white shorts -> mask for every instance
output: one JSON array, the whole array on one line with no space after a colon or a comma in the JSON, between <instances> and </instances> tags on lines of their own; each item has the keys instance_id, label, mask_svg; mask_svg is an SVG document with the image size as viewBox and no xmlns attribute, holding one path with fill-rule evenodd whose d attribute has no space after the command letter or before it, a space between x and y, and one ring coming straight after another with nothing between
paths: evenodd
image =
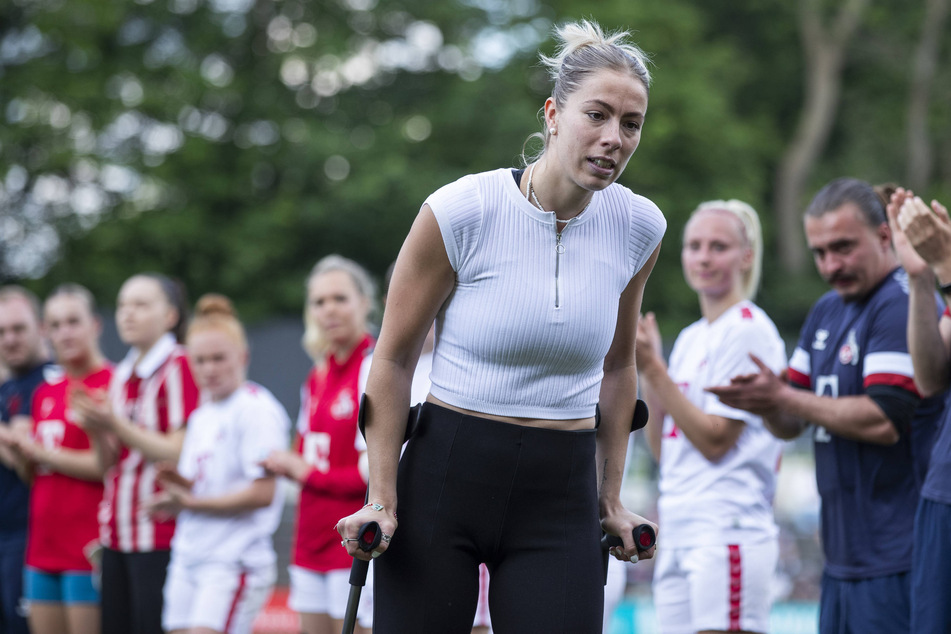
<instances>
[{"instance_id":1,"label":"white shorts","mask_svg":"<svg viewBox=\"0 0 951 634\"><path fill-rule=\"evenodd\" d=\"M654 603L662 634L686 634L704 630L768 632L771 603L771 585L778 558L778 542L774 539L747 545L709 546L686 548L658 548L653 580Z\"/></svg>"},{"instance_id":2,"label":"white shorts","mask_svg":"<svg viewBox=\"0 0 951 634\"><path fill-rule=\"evenodd\" d=\"M268 598L276 580L276 566L272 565L259 569L247 569L238 564L214 563L190 564L178 561L173 557L169 566L163 593L162 625L166 631L196 627L205 627L221 632L240 634L250 633L255 618Z\"/></svg>"},{"instance_id":3,"label":"white shorts","mask_svg":"<svg viewBox=\"0 0 951 634\"><path fill-rule=\"evenodd\" d=\"M611 628L611 619L615 610L620 604L624 597L627 583L627 564L609 556L607 578L604 590L604 609L603 634L607 634Z\"/></svg>"},{"instance_id":4,"label":"white shorts","mask_svg":"<svg viewBox=\"0 0 951 634\"><path fill-rule=\"evenodd\" d=\"M299 613L327 614L333 619L342 620L345 615L350 589L349 570L336 570L323 573L292 565L288 569L290 577L290 590L288 598L288 607ZM368 627L372 626L372 588L364 587L357 615L360 626ZM372 569L368 574L368 579L372 574Z\"/></svg>"}]
</instances>

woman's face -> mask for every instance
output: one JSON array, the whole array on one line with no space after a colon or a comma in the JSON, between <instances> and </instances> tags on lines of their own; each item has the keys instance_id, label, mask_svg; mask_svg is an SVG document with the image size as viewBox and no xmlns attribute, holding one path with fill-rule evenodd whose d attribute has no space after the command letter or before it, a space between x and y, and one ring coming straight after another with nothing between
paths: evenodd
<instances>
[{"instance_id":1,"label":"woman's face","mask_svg":"<svg viewBox=\"0 0 951 634\"><path fill-rule=\"evenodd\" d=\"M752 250L744 241L740 220L727 211L705 210L696 213L688 222L684 232L682 252L682 264L687 284L699 294L717 297L740 292L744 273L750 270L752 261Z\"/></svg>"},{"instance_id":2,"label":"woman's face","mask_svg":"<svg viewBox=\"0 0 951 634\"><path fill-rule=\"evenodd\" d=\"M208 329L196 331L188 336L187 351L190 366L199 388L213 400L217 401L229 397L245 381L247 361L247 350L230 335L220 330Z\"/></svg>"},{"instance_id":3,"label":"woman's face","mask_svg":"<svg viewBox=\"0 0 951 634\"><path fill-rule=\"evenodd\" d=\"M546 125L556 131L550 138L548 150L573 181L583 189L595 191L604 189L620 176L639 143L648 103L647 87L638 79L628 74L602 68L588 76L559 108L551 97L545 104Z\"/></svg>"},{"instance_id":4,"label":"woman's face","mask_svg":"<svg viewBox=\"0 0 951 634\"><path fill-rule=\"evenodd\" d=\"M91 359L95 353L101 328L99 322L90 312L87 303L80 296L68 294L59 294L50 298L46 303L44 309L44 322L47 334L53 347L58 362L65 366L78 365Z\"/></svg>"},{"instance_id":5,"label":"woman's face","mask_svg":"<svg viewBox=\"0 0 951 634\"><path fill-rule=\"evenodd\" d=\"M313 277L308 283L307 311L309 319L313 320L325 334L332 351L345 349L356 345L366 332L366 323L369 311L369 300L360 294L352 277L346 271L334 270Z\"/></svg>"},{"instance_id":6,"label":"woman's face","mask_svg":"<svg viewBox=\"0 0 951 634\"><path fill-rule=\"evenodd\" d=\"M177 320L177 311L169 302L158 281L149 277L139 276L128 279L123 285L119 293L116 314L117 329L123 342L142 351L147 351L157 342L159 338L174 327Z\"/></svg>"}]
</instances>

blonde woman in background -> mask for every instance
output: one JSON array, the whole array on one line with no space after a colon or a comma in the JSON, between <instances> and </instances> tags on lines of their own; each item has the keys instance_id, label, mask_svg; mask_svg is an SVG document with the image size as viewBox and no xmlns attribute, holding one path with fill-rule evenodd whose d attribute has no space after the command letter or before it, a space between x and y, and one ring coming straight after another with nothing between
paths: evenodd
<instances>
[{"instance_id":1,"label":"blonde woman in background","mask_svg":"<svg viewBox=\"0 0 951 634\"><path fill-rule=\"evenodd\" d=\"M352 560L339 544L340 538L332 529L340 516L357 511L364 503L366 483L359 466L362 453L356 448L361 369L368 361L375 340L368 332L368 319L373 305L375 288L367 272L354 261L332 254L316 263L307 281L304 347L315 363L302 388L301 408L297 423L296 451L274 451L264 464L270 472L290 478L301 486L290 573L291 586L288 605L299 613L304 634L335 634L341 630L349 589L349 572Z\"/></svg>"},{"instance_id":2,"label":"blonde woman in background","mask_svg":"<svg viewBox=\"0 0 951 634\"><path fill-rule=\"evenodd\" d=\"M637 332L637 362L644 397L651 410L646 432L652 452L660 464L659 522L664 534L664 548L659 551L654 574L654 601L661 629L666 634L692 634L696 632L768 632L771 582L778 558L778 533L772 505L782 445L765 427L761 417L726 406L704 388L728 383L732 377L758 370L750 355L755 354L777 373L786 367L785 347L771 319L752 301L758 287L762 255L762 234L755 209L738 200L704 202L693 212L684 229L681 257L685 280L698 296L702 318L684 329L675 341L668 366L663 361L659 329L652 312L639 321Z\"/></svg>"}]
</instances>

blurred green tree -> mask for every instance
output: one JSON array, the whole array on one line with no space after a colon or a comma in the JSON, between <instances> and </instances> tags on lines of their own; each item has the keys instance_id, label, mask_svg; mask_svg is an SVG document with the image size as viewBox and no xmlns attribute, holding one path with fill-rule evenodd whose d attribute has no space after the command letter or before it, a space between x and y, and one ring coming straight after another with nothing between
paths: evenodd
<instances>
[{"instance_id":1,"label":"blurred green tree","mask_svg":"<svg viewBox=\"0 0 951 634\"><path fill-rule=\"evenodd\" d=\"M670 231L645 299L645 309L661 313L666 331L674 332L696 316L695 298L682 281L678 253L683 221L700 201L716 198L743 198L760 210L769 242L804 254L803 240L775 220L776 175L805 101L807 63L793 4L777 0L635 2L604 0L595 11L573 0L460 0L409 4L396 0L139 0L133 3L103 3L92 0L9 0L0 7L0 239L0 279L26 279L41 293L65 279L85 283L107 304L124 278L138 270L160 270L183 279L193 295L212 290L229 294L247 319L299 311L305 275L315 260L333 251L355 258L380 276L395 255L422 201L432 190L466 173L519 163L524 140L539 128L537 113L551 89L535 55L539 47L550 53L552 23L591 16L610 29L630 29L655 61L655 78L643 141L621 182L656 201L668 216ZM910 97L908 70L925 18L924 5L878 0L868 11L843 55L841 106L830 124L828 143L810 162L797 202L828 178L848 173L874 180L894 180L904 174L904 120ZM770 249L760 300L785 332L794 332L822 286L812 270L790 275ZM936 195L947 193L951 175L947 69L938 37L925 118L936 144L931 166L936 179L923 185ZM799 5L833 16L839 3L802 0Z\"/></svg>"}]
</instances>

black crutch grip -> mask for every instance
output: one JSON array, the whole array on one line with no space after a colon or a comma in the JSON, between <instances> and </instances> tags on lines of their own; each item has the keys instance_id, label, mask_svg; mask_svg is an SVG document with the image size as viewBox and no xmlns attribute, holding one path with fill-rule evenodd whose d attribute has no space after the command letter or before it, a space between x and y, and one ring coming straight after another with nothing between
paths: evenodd
<instances>
[{"instance_id":1,"label":"black crutch grip","mask_svg":"<svg viewBox=\"0 0 951 634\"><path fill-rule=\"evenodd\" d=\"M358 548L365 552L371 552L379 545L382 535L378 522L372 521L364 524L360 527L358 535ZM355 557L352 562L349 582L351 586L357 586L362 587L365 585L369 562Z\"/></svg>"},{"instance_id":2,"label":"black crutch grip","mask_svg":"<svg viewBox=\"0 0 951 634\"><path fill-rule=\"evenodd\" d=\"M647 551L656 544L656 534L650 525L642 524L633 529L632 534L636 547L639 552ZM603 549L608 549L614 547L623 547L623 540L618 536L606 534L602 537L601 544Z\"/></svg>"}]
</instances>

